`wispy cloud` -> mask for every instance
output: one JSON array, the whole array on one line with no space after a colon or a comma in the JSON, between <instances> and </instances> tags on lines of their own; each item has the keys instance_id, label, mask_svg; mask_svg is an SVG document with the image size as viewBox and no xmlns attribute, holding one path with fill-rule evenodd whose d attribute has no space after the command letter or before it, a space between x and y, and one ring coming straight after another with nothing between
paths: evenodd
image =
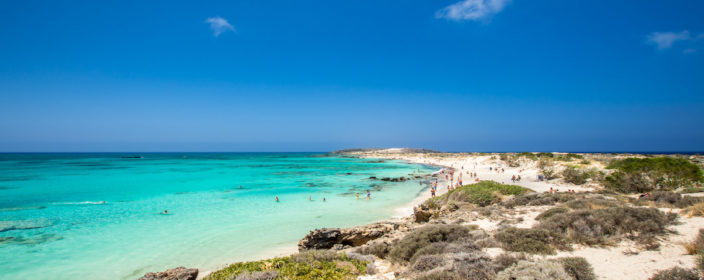
<instances>
[{"instance_id":1,"label":"wispy cloud","mask_svg":"<svg viewBox=\"0 0 704 280\"><path fill-rule=\"evenodd\" d=\"M512 0L464 0L446 7L436 12L436 18L444 18L457 21L467 20L476 21L485 21L491 19L496 14L502 11Z\"/></svg>"},{"instance_id":2,"label":"wispy cloud","mask_svg":"<svg viewBox=\"0 0 704 280\"><path fill-rule=\"evenodd\" d=\"M683 54L692 54L696 52L696 49L690 48L686 49L683 52Z\"/></svg>"},{"instance_id":3,"label":"wispy cloud","mask_svg":"<svg viewBox=\"0 0 704 280\"><path fill-rule=\"evenodd\" d=\"M647 36L647 42L656 46L658 50L663 50L671 47L675 42L682 41L690 40L691 38L689 31L686 30L678 33L670 32L654 32L648 35Z\"/></svg>"},{"instance_id":4,"label":"wispy cloud","mask_svg":"<svg viewBox=\"0 0 704 280\"><path fill-rule=\"evenodd\" d=\"M221 33L228 31L235 31L235 28L225 19L221 17L217 16L215 17L207 18L205 22L210 24L210 28L212 29L214 37L218 37Z\"/></svg>"}]
</instances>

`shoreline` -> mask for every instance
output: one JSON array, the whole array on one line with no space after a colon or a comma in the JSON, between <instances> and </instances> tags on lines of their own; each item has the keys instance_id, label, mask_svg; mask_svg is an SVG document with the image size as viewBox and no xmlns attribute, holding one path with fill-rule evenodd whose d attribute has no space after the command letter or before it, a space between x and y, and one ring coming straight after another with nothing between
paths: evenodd
<instances>
[{"instance_id":1,"label":"shoreline","mask_svg":"<svg viewBox=\"0 0 704 280\"><path fill-rule=\"evenodd\" d=\"M253 257L245 259L224 263L217 264L214 268L207 270L201 270L196 279L200 280L219 270L223 269L234 263L269 259L287 256L298 253L297 243L291 244L283 245L261 251ZM429 190L430 186L426 184L419 192L417 196L407 203L401 206L394 208L392 216L382 219L375 220L367 223L346 227L346 228L359 227L376 223L394 221L400 221L406 218L413 216L413 209L431 197ZM418 162L406 159L386 157L353 156L358 158L382 160L401 160L408 164L423 165L435 168L442 169L451 167L443 165ZM438 181L438 189L436 195L439 196L447 192L446 180L442 179ZM298 240L305 238L302 235ZM309 229L312 231L317 229Z\"/></svg>"}]
</instances>

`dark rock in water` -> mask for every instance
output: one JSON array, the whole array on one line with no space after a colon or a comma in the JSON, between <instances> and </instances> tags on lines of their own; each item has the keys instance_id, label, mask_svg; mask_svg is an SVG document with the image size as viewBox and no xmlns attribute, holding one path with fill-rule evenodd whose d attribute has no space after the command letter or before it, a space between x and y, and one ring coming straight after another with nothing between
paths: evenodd
<instances>
[{"instance_id":1,"label":"dark rock in water","mask_svg":"<svg viewBox=\"0 0 704 280\"><path fill-rule=\"evenodd\" d=\"M123 156L120 158L129 159L140 159L143 157L141 156Z\"/></svg>"},{"instance_id":2,"label":"dark rock in water","mask_svg":"<svg viewBox=\"0 0 704 280\"><path fill-rule=\"evenodd\" d=\"M407 180L406 178L402 176L402 177L397 178L393 178L385 177L381 179L382 181L397 182L402 182Z\"/></svg>"},{"instance_id":3,"label":"dark rock in water","mask_svg":"<svg viewBox=\"0 0 704 280\"><path fill-rule=\"evenodd\" d=\"M431 210L426 206L421 205L413 208L415 220L415 222L419 223L423 223L429 221L433 214Z\"/></svg>"},{"instance_id":4,"label":"dark rock in water","mask_svg":"<svg viewBox=\"0 0 704 280\"><path fill-rule=\"evenodd\" d=\"M369 179L375 180L378 178L374 176L370 176L372 177L369 177Z\"/></svg>"},{"instance_id":5,"label":"dark rock in water","mask_svg":"<svg viewBox=\"0 0 704 280\"><path fill-rule=\"evenodd\" d=\"M149 272L142 277L137 280L196 280L198 273L198 268L192 268L178 267L167 270L163 272Z\"/></svg>"},{"instance_id":6,"label":"dark rock in water","mask_svg":"<svg viewBox=\"0 0 704 280\"><path fill-rule=\"evenodd\" d=\"M349 173L345 173L345 175L352 175L352 173L348 172Z\"/></svg>"},{"instance_id":7,"label":"dark rock in water","mask_svg":"<svg viewBox=\"0 0 704 280\"><path fill-rule=\"evenodd\" d=\"M363 245L370 241L381 237L390 232L399 228L399 224L394 222L380 222L364 226L341 229L337 228L329 229L324 228L312 231L301 240L298 244L299 251L314 249L347 248L349 246L355 247Z\"/></svg>"}]
</instances>

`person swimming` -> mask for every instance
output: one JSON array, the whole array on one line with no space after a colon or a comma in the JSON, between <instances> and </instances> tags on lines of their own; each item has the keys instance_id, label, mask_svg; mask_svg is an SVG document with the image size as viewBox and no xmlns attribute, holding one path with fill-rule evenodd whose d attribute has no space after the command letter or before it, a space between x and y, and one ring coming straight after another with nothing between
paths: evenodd
<instances>
[{"instance_id":1,"label":"person swimming","mask_svg":"<svg viewBox=\"0 0 704 280\"><path fill-rule=\"evenodd\" d=\"M159 214L165 215L168 215L168 211L166 210L164 210L164 211Z\"/></svg>"}]
</instances>

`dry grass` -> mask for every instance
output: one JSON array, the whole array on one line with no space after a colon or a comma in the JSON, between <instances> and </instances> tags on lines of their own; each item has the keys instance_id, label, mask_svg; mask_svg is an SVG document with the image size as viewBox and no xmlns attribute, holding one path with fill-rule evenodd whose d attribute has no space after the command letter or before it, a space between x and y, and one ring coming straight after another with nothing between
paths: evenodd
<instances>
[{"instance_id":1,"label":"dry grass","mask_svg":"<svg viewBox=\"0 0 704 280\"><path fill-rule=\"evenodd\" d=\"M700 202L686 208L684 212L688 217L699 216L699 217L704 216L704 202Z\"/></svg>"}]
</instances>

